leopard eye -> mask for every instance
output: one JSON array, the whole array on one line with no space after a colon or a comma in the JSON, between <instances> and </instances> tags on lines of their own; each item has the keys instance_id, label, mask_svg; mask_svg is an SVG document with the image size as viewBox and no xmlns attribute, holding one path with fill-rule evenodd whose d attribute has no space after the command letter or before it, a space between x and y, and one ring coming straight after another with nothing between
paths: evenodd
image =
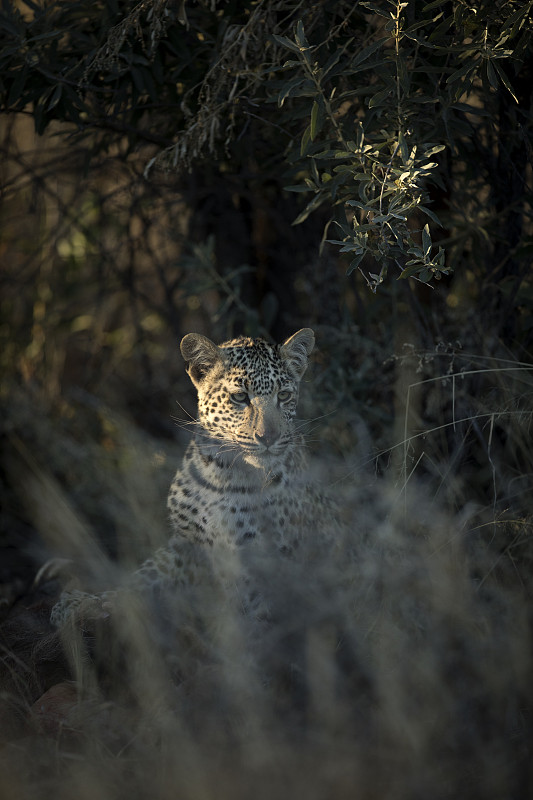
<instances>
[{"instance_id":1,"label":"leopard eye","mask_svg":"<svg viewBox=\"0 0 533 800\"><path fill-rule=\"evenodd\" d=\"M292 397L292 392L291 392L287 390L283 390L279 392L278 393L278 400L282 402L284 402L288 400Z\"/></svg>"},{"instance_id":2,"label":"leopard eye","mask_svg":"<svg viewBox=\"0 0 533 800\"><path fill-rule=\"evenodd\" d=\"M239 392L235 392L230 395L231 398L234 402L239 403L244 403L248 399L248 395L245 391L241 391Z\"/></svg>"}]
</instances>

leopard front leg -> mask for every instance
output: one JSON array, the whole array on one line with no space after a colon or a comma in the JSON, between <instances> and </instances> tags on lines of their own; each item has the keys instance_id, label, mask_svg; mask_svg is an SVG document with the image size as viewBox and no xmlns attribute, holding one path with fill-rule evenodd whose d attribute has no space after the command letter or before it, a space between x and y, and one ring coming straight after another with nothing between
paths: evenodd
<instances>
[{"instance_id":1,"label":"leopard front leg","mask_svg":"<svg viewBox=\"0 0 533 800\"><path fill-rule=\"evenodd\" d=\"M100 594L94 594L76 590L62 592L59 601L53 606L50 616L50 622L55 627L60 628L69 623L78 624L82 628L92 620L104 620L110 617L112 612L117 593L116 591L107 591Z\"/></svg>"},{"instance_id":2,"label":"leopard front leg","mask_svg":"<svg viewBox=\"0 0 533 800\"><path fill-rule=\"evenodd\" d=\"M197 552L195 558L190 557L190 547L188 542L182 541L180 546L187 552L181 553L172 545L160 549L150 558L145 561L141 566L125 583L124 587L96 594L73 589L63 591L57 603L53 606L50 617L51 624L59 629L69 621L82 628L92 620L104 620L113 615L119 604L119 595L124 595L124 591L147 597L154 594L179 585L195 585L198 581L199 560Z\"/></svg>"},{"instance_id":3,"label":"leopard front leg","mask_svg":"<svg viewBox=\"0 0 533 800\"><path fill-rule=\"evenodd\" d=\"M173 593L178 589L190 589L201 586L213 587L215 571L219 582L232 585L235 580L235 564L234 555L225 548L215 559L218 568L213 571L213 558L216 554L205 544L191 541L183 536L175 535L166 546L159 549L149 558L118 589L97 594L84 592L77 589L64 591L52 609L50 620L55 627L62 627L70 620L81 627L93 620L104 620L129 607L133 598L150 601Z\"/></svg>"}]
</instances>

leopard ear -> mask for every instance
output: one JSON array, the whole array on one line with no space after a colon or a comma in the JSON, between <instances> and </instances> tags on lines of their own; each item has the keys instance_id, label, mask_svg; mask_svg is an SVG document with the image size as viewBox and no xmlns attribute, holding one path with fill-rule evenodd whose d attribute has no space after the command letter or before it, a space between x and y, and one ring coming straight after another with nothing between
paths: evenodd
<instances>
[{"instance_id":1,"label":"leopard ear","mask_svg":"<svg viewBox=\"0 0 533 800\"><path fill-rule=\"evenodd\" d=\"M315 341L314 332L309 328L303 328L287 339L280 347L280 353L283 360L286 361L291 372L299 379L303 376L308 364L308 357L313 350Z\"/></svg>"},{"instance_id":2,"label":"leopard ear","mask_svg":"<svg viewBox=\"0 0 533 800\"><path fill-rule=\"evenodd\" d=\"M185 361L189 363L187 371L194 385L198 387L204 377L221 358L220 348L206 337L200 334L190 333L183 338L180 344L180 350Z\"/></svg>"}]
</instances>

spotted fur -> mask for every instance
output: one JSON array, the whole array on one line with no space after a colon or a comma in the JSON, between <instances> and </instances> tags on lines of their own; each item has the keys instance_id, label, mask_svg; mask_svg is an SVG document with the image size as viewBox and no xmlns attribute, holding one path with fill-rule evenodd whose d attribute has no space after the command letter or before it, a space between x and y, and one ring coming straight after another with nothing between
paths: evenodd
<instances>
[{"instance_id":1,"label":"spotted fur","mask_svg":"<svg viewBox=\"0 0 533 800\"><path fill-rule=\"evenodd\" d=\"M200 580L211 567L217 552L242 552L262 541L284 552L292 552L302 533L315 523L320 500L305 480L304 442L294 425L300 383L314 345L314 333L305 327L280 345L272 345L263 340L243 337L226 342L218 346L204 336L192 333L182 338L181 351L188 366L187 371L198 392L198 413L195 436L188 448L171 486L168 505L172 534L167 546L160 549L140 567L131 580L135 588L187 584ZM65 593L51 614L55 624L61 624L72 612L103 599L78 593Z\"/></svg>"}]
</instances>

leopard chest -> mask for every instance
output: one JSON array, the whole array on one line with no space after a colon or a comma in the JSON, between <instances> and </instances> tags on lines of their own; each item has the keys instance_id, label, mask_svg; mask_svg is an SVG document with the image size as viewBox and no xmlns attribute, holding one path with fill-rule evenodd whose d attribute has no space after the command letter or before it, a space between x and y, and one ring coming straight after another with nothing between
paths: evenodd
<instances>
[{"instance_id":1,"label":"leopard chest","mask_svg":"<svg viewBox=\"0 0 533 800\"><path fill-rule=\"evenodd\" d=\"M292 545L306 511L306 499L291 491L288 478L281 474L264 477L263 481L249 482L242 472L229 470L223 474L216 465L204 463L200 457L187 458L176 475L169 494L168 504L172 528L198 540L209 542L214 540L225 541L232 546L239 546L265 537L282 549Z\"/></svg>"}]
</instances>

